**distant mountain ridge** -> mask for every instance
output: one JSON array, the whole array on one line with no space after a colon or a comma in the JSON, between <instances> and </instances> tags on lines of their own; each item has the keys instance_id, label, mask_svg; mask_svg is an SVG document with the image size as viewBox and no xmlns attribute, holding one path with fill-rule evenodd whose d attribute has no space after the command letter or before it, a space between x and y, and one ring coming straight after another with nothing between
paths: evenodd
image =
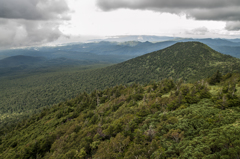
<instances>
[{"instance_id":1,"label":"distant mountain ridge","mask_svg":"<svg viewBox=\"0 0 240 159\"><path fill-rule=\"evenodd\" d=\"M240 58L240 43L239 39L212 39L208 38L210 39L184 39L179 41L184 42L197 41L203 43L207 45L213 49L219 52L224 54L233 56L234 57Z\"/></svg>"},{"instance_id":2,"label":"distant mountain ridge","mask_svg":"<svg viewBox=\"0 0 240 159\"><path fill-rule=\"evenodd\" d=\"M112 36L108 37L105 39L99 39L89 40L92 41L115 41L119 42L132 41L138 41L143 42L150 41L155 42L164 41L168 41L176 39L180 39L175 37L162 36L140 35L120 35L118 36Z\"/></svg>"},{"instance_id":3,"label":"distant mountain ridge","mask_svg":"<svg viewBox=\"0 0 240 159\"><path fill-rule=\"evenodd\" d=\"M142 36L146 39L142 41L135 38L128 37L123 41L118 41L117 38L113 38L113 40L98 41L86 43L73 43L65 44L60 46L46 47L47 46L39 47L35 47L20 49L0 50L0 59L7 57L19 55L31 56L40 57L38 56L44 57L48 59L60 58L62 57L77 60L86 60L102 62L119 63L130 59L139 56L143 55L147 53L163 49L172 45L178 42L187 42L196 41L201 42L209 46L213 49L221 53L229 55L240 58L240 43L239 39L212 39L208 38L204 39L182 38L164 37L154 37ZM157 41L153 39L160 39Z\"/></svg>"},{"instance_id":4,"label":"distant mountain ridge","mask_svg":"<svg viewBox=\"0 0 240 159\"><path fill-rule=\"evenodd\" d=\"M26 65L39 63L47 60L45 59L47 58L41 57L26 56L22 55L16 55L18 56L13 56L5 58L1 60L0 61L0 67L16 67L20 65Z\"/></svg>"},{"instance_id":5,"label":"distant mountain ridge","mask_svg":"<svg viewBox=\"0 0 240 159\"><path fill-rule=\"evenodd\" d=\"M39 57L20 55L15 55L17 56L13 56L5 58L1 60L0 61L0 77L7 77L10 75L16 75L24 73L28 73L41 71L41 72L45 70L48 71L52 69L59 69L61 68L71 66L69 67L80 66L84 66L98 64L104 64L103 62L86 60L78 60L70 59L62 57L52 59L48 59L44 57Z\"/></svg>"}]
</instances>

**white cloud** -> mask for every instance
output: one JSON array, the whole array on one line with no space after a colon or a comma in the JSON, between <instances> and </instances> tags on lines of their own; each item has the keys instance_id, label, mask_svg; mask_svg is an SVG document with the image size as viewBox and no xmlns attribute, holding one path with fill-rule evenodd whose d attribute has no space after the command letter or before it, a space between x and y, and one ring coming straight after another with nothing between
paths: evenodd
<instances>
[{"instance_id":1,"label":"white cloud","mask_svg":"<svg viewBox=\"0 0 240 159\"><path fill-rule=\"evenodd\" d=\"M0 30L1 34L0 39L0 45L2 48L5 47L12 47L27 46L43 44L44 43L53 41L59 38L62 34L59 30L57 26L56 22L41 21L41 22L37 21L21 20L9 20L5 19L5 20L1 19L1 21L4 21L4 25L0 25Z\"/></svg>"},{"instance_id":2,"label":"white cloud","mask_svg":"<svg viewBox=\"0 0 240 159\"><path fill-rule=\"evenodd\" d=\"M187 33L185 34L198 35L207 35L205 34L209 32L209 30L205 27L200 27L198 28L193 29L185 32Z\"/></svg>"}]
</instances>

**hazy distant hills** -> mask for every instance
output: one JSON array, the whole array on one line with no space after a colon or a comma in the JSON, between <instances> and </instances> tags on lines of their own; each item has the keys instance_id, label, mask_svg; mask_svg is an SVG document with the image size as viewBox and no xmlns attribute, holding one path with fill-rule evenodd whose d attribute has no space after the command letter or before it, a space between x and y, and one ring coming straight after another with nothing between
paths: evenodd
<instances>
[{"instance_id":1,"label":"hazy distant hills","mask_svg":"<svg viewBox=\"0 0 240 159\"><path fill-rule=\"evenodd\" d=\"M108 55L99 55L94 53L83 51L76 51L74 50L79 50L74 47L76 46L63 46L59 47L44 47L38 48L38 50L35 49L37 48L18 49L2 50L0 52L0 59L13 56L22 55L26 56L43 57L48 59L65 58L76 60L86 61L105 62L112 63L116 63L124 61L124 60L132 58L132 56L128 56Z\"/></svg>"},{"instance_id":2,"label":"hazy distant hills","mask_svg":"<svg viewBox=\"0 0 240 159\"><path fill-rule=\"evenodd\" d=\"M25 56L23 55L16 55L18 56L13 56L0 60L0 67L16 67L20 65L27 65L31 64L29 65L35 64L46 61L46 58L42 57Z\"/></svg>"},{"instance_id":3,"label":"hazy distant hills","mask_svg":"<svg viewBox=\"0 0 240 159\"><path fill-rule=\"evenodd\" d=\"M134 57L142 55L147 53L165 48L174 44L176 42L171 41L159 42L160 43L143 42L131 41L120 43L112 42L108 42L102 41L98 43L88 43L79 45L78 51L79 50L87 52L91 52L96 54L105 55L121 55Z\"/></svg>"},{"instance_id":4,"label":"hazy distant hills","mask_svg":"<svg viewBox=\"0 0 240 159\"><path fill-rule=\"evenodd\" d=\"M170 41L176 39L181 39L176 37L161 36L157 36L141 35L121 35L119 36L114 36L108 37L105 39L99 39L89 40L92 41L106 41L117 42L134 41L146 42L147 41L155 42L164 41Z\"/></svg>"},{"instance_id":5,"label":"hazy distant hills","mask_svg":"<svg viewBox=\"0 0 240 159\"><path fill-rule=\"evenodd\" d=\"M0 58L19 55L32 56L39 56L44 57L48 59L60 58L61 57L78 60L88 60L100 62L119 63L127 60L147 53L165 48L177 42L169 41L157 43L145 42L131 41L119 43L120 42L111 42L101 41L101 42L69 44L63 46L49 47L43 47L20 49L16 49L4 50L0 51Z\"/></svg>"},{"instance_id":6,"label":"hazy distant hills","mask_svg":"<svg viewBox=\"0 0 240 159\"><path fill-rule=\"evenodd\" d=\"M106 39L103 40L106 41L114 42L119 42L121 43L127 41L136 41L140 42L144 45L145 42L152 42L156 43L155 47L156 46L159 44L162 44L163 41L168 42L166 41L171 41L172 43L183 42L196 41L201 42L209 46L213 49L224 54L230 55L235 57L240 58L240 39L218 39L220 38L213 39L209 38L203 39L183 38L177 37L155 36L148 36L140 35L138 36L120 36L110 37ZM149 52L154 51L165 48L163 47L162 47L155 50L154 49ZM98 39L100 40L94 40L96 41L100 41L103 39ZM144 55L144 50L143 53Z\"/></svg>"},{"instance_id":7,"label":"hazy distant hills","mask_svg":"<svg viewBox=\"0 0 240 159\"><path fill-rule=\"evenodd\" d=\"M101 63L96 61L82 60L77 60L61 57L52 59L48 59L44 57L39 57L20 55L15 55L17 56L13 56L5 58L1 60L0 61L0 77L3 77L11 75L15 75L25 73L37 72L42 71L47 71L47 72L52 69L59 69L63 67L71 66L72 67L77 66L81 66L97 64Z\"/></svg>"},{"instance_id":8,"label":"hazy distant hills","mask_svg":"<svg viewBox=\"0 0 240 159\"><path fill-rule=\"evenodd\" d=\"M240 46L240 42L234 42L228 39L214 39L209 38L205 39L187 39L179 40L183 42L193 41L197 41L208 45L221 46Z\"/></svg>"},{"instance_id":9,"label":"hazy distant hills","mask_svg":"<svg viewBox=\"0 0 240 159\"><path fill-rule=\"evenodd\" d=\"M240 44L239 39L192 39L174 38L168 37L146 36L138 36L142 38L139 39L135 36L125 36L122 41L117 38L107 41L101 41L86 43L75 43L65 44L61 46L45 47L36 47L19 49L1 50L0 53L0 59L12 56L20 55L40 57L43 57L48 59L63 58L86 61L104 62L111 63L119 63L130 59L139 56L143 55L147 53L163 49L172 45L178 42L187 42L196 41L201 42L209 46L213 49L221 53L229 55L240 58Z\"/></svg>"},{"instance_id":10,"label":"hazy distant hills","mask_svg":"<svg viewBox=\"0 0 240 159\"><path fill-rule=\"evenodd\" d=\"M213 49L221 53L233 56L234 57L240 58L240 40L238 39L183 39L185 40L181 40L181 42L196 41L198 41L203 43L207 45Z\"/></svg>"},{"instance_id":11,"label":"hazy distant hills","mask_svg":"<svg viewBox=\"0 0 240 159\"><path fill-rule=\"evenodd\" d=\"M229 39L229 41L236 42L240 42L240 39Z\"/></svg>"}]
</instances>

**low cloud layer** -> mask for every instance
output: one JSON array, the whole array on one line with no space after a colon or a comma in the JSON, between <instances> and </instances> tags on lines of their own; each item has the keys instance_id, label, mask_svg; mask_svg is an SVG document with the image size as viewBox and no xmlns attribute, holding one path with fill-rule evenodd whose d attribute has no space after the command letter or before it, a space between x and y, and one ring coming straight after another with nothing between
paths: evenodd
<instances>
[{"instance_id":1,"label":"low cloud layer","mask_svg":"<svg viewBox=\"0 0 240 159\"><path fill-rule=\"evenodd\" d=\"M70 10L65 0L0 0L0 34L1 32L0 41L0 48L16 47L23 46L39 45L44 43L53 41L59 38L62 34L59 29L59 25L66 20L70 19L68 15Z\"/></svg>"},{"instance_id":2,"label":"low cloud layer","mask_svg":"<svg viewBox=\"0 0 240 159\"><path fill-rule=\"evenodd\" d=\"M136 9L147 10L151 10L155 11L172 13L176 14L180 14L184 13L185 14L189 17L199 20L204 20L227 21L240 21L240 0L204 0L117 0L119 1L111 0L97 0L97 4L101 9L105 11L109 11L122 8ZM231 31L231 27L226 26L226 30L230 28ZM237 28L239 27L234 27Z\"/></svg>"}]
</instances>

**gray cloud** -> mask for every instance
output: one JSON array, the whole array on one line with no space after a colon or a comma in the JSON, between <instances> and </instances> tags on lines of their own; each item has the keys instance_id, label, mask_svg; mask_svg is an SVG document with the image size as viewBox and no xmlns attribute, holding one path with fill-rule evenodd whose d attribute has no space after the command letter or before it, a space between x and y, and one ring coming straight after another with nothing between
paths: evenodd
<instances>
[{"instance_id":1,"label":"gray cloud","mask_svg":"<svg viewBox=\"0 0 240 159\"><path fill-rule=\"evenodd\" d=\"M68 14L70 10L65 0L0 0L0 34L1 32L0 41L0 47L3 48L13 47L26 46L37 45L57 40L59 37L64 36L59 29L59 27L65 20L69 20L70 18Z\"/></svg>"},{"instance_id":2,"label":"gray cloud","mask_svg":"<svg viewBox=\"0 0 240 159\"><path fill-rule=\"evenodd\" d=\"M194 18L198 20L205 20L228 21L240 21L240 0L184 0L117 0L119 1L111 0L97 0L97 4L102 10L107 11L123 8L135 9L150 10L161 12L165 12L177 14L184 13L189 17Z\"/></svg>"},{"instance_id":3,"label":"gray cloud","mask_svg":"<svg viewBox=\"0 0 240 159\"><path fill-rule=\"evenodd\" d=\"M238 0L227 0L229 1L223 0L210 0L212 1L206 0L166 0L117 0L119 1L111 0L97 0L97 2L98 6L104 10L111 10L121 8L141 9L167 9L175 8L176 9L199 9L210 8L208 9L217 8L223 8L227 7L238 6L240 5L240 1Z\"/></svg>"},{"instance_id":4,"label":"gray cloud","mask_svg":"<svg viewBox=\"0 0 240 159\"><path fill-rule=\"evenodd\" d=\"M238 22L227 22L226 27L225 27L227 30L236 31L240 30L240 21L236 21Z\"/></svg>"},{"instance_id":5,"label":"gray cloud","mask_svg":"<svg viewBox=\"0 0 240 159\"><path fill-rule=\"evenodd\" d=\"M33 45L37 45L53 41L58 39L62 34L59 30L58 28L58 24L55 23L57 22L47 22L49 21L42 22L38 21L18 20L12 20L0 19L1 22L4 22L4 24L0 25L0 30L1 34L0 39L0 47L6 47L4 48L10 47L29 46Z\"/></svg>"},{"instance_id":6,"label":"gray cloud","mask_svg":"<svg viewBox=\"0 0 240 159\"><path fill-rule=\"evenodd\" d=\"M0 16L1 18L14 19L18 19L39 20L60 19L67 19L69 18L67 14L69 10L69 9L65 1L66 0L0 0Z\"/></svg>"}]
</instances>

